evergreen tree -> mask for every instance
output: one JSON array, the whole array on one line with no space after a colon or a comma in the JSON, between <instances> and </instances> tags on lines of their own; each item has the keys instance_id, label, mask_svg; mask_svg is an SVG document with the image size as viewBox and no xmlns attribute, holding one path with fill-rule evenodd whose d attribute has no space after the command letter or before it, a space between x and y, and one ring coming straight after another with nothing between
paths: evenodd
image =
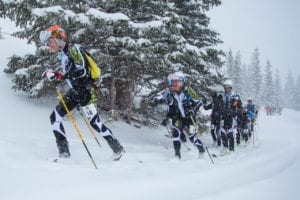
<instances>
[{"instance_id":1,"label":"evergreen tree","mask_svg":"<svg viewBox=\"0 0 300 200\"><path fill-rule=\"evenodd\" d=\"M300 75L298 75L297 80L295 86L295 97L294 101L295 103L294 107L296 110L300 110L300 89L299 91L300 85Z\"/></svg>"},{"instance_id":2,"label":"evergreen tree","mask_svg":"<svg viewBox=\"0 0 300 200\"><path fill-rule=\"evenodd\" d=\"M294 97L296 96L295 93L295 83L292 72L291 73L291 69L288 73L285 83L284 98L285 107L290 108L294 108L295 101Z\"/></svg>"},{"instance_id":3,"label":"evergreen tree","mask_svg":"<svg viewBox=\"0 0 300 200\"><path fill-rule=\"evenodd\" d=\"M251 62L249 70L249 93L252 97L255 102L260 103L261 95L261 88L262 78L260 62L260 57L259 59L260 54L258 48L256 48L253 53L251 58Z\"/></svg>"},{"instance_id":4,"label":"evergreen tree","mask_svg":"<svg viewBox=\"0 0 300 200\"><path fill-rule=\"evenodd\" d=\"M275 90L273 78L271 67L272 67L270 61L268 60L265 67L264 79L262 91L262 103L268 105L274 105L276 104L275 97Z\"/></svg>"},{"instance_id":5,"label":"evergreen tree","mask_svg":"<svg viewBox=\"0 0 300 200\"><path fill-rule=\"evenodd\" d=\"M153 113L150 107L142 107L147 105L147 98L140 92L142 88L152 91L161 89L158 83L164 83L168 73L180 70L189 75L188 79L198 92L202 92L205 97L210 93L213 87L219 85L222 79L219 69L222 65L221 57L224 53L213 47L220 42L217 33L209 29L209 19L205 13L211 8L220 4L219 0L198 1L190 0L186 1L170 0L140 0L80 1L27 0L14 2L10 1L0 4L0 16L11 18L22 30L17 35L37 44L37 50L35 55L29 55L25 57L12 57L6 72L15 74L13 80L15 89L28 92L32 98L42 96L54 88L56 83L49 82L39 76L46 67L57 68L58 64L55 56L49 55L44 47L39 46L38 33L51 25L57 24L62 26L68 34L69 43L79 43L84 44L102 68L102 84L100 92L102 108L110 110L120 110L130 118L134 110L139 109L149 114ZM141 103L134 108L134 98L140 94Z\"/></svg>"},{"instance_id":6,"label":"evergreen tree","mask_svg":"<svg viewBox=\"0 0 300 200\"><path fill-rule=\"evenodd\" d=\"M249 88L249 73L248 68L246 64L244 64L242 65L241 74L241 91L240 95L243 100L245 100L250 97L249 90L250 86Z\"/></svg>"},{"instance_id":7,"label":"evergreen tree","mask_svg":"<svg viewBox=\"0 0 300 200\"><path fill-rule=\"evenodd\" d=\"M283 93L282 89L281 80L279 73L279 72L278 68L276 71L275 78L275 105L278 107L282 107L283 105L283 99L282 94L283 96L282 92Z\"/></svg>"},{"instance_id":8,"label":"evergreen tree","mask_svg":"<svg viewBox=\"0 0 300 200\"><path fill-rule=\"evenodd\" d=\"M233 66L232 75L231 79L233 80L233 86L235 91L240 95L242 90L242 76L241 67L242 63L241 59L241 55L240 51L238 51L235 56Z\"/></svg>"},{"instance_id":9,"label":"evergreen tree","mask_svg":"<svg viewBox=\"0 0 300 200\"><path fill-rule=\"evenodd\" d=\"M233 75L234 60L232 51L231 48L227 54L226 67L226 74L228 77L232 77Z\"/></svg>"}]
</instances>

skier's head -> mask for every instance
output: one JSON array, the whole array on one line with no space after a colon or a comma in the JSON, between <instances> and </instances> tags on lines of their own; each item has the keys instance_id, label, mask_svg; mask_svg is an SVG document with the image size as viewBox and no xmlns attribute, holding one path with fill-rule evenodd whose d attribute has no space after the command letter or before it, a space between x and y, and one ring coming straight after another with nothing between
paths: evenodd
<instances>
[{"instance_id":1,"label":"skier's head","mask_svg":"<svg viewBox=\"0 0 300 200\"><path fill-rule=\"evenodd\" d=\"M231 92L233 83L232 84L232 80L227 79L229 80L224 81L223 85L224 87L225 93L227 93Z\"/></svg>"},{"instance_id":2,"label":"skier's head","mask_svg":"<svg viewBox=\"0 0 300 200\"><path fill-rule=\"evenodd\" d=\"M40 32L40 40L43 45L47 45L49 48L50 52L57 52L64 47L66 43L65 41L67 37L67 35L63 28L62 28L58 25L53 25L51 26L45 30Z\"/></svg>"},{"instance_id":3,"label":"skier's head","mask_svg":"<svg viewBox=\"0 0 300 200\"><path fill-rule=\"evenodd\" d=\"M233 107L237 107L240 99L238 95L234 95L236 96L233 96L232 101L232 105Z\"/></svg>"},{"instance_id":4,"label":"skier's head","mask_svg":"<svg viewBox=\"0 0 300 200\"><path fill-rule=\"evenodd\" d=\"M171 91L178 92L179 92L183 89L185 80L185 77L183 73L181 72L177 72L169 74L167 78L168 80L168 85Z\"/></svg>"},{"instance_id":5,"label":"skier's head","mask_svg":"<svg viewBox=\"0 0 300 200\"><path fill-rule=\"evenodd\" d=\"M253 103L252 98L248 98L247 101L248 104L252 104Z\"/></svg>"}]
</instances>

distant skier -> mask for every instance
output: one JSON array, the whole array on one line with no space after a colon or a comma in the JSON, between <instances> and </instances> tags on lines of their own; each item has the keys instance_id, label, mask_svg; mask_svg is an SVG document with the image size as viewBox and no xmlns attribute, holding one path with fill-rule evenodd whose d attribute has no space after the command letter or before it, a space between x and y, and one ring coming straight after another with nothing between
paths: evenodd
<instances>
[{"instance_id":1,"label":"distant skier","mask_svg":"<svg viewBox=\"0 0 300 200\"><path fill-rule=\"evenodd\" d=\"M223 100L222 95L215 93L213 93L212 98L212 103L209 104L204 107L206 109L212 109L211 115L210 117L211 125L210 129L212 138L214 142L215 145L216 143L218 147L221 146L221 138L220 131L221 113L223 106Z\"/></svg>"},{"instance_id":2,"label":"distant skier","mask_svg":"<svg viewBox=\"0 0 300 200\"><path fill-rule=\"evenodd\" d=\"M256 105L254 104L253 103L252 99L250 98L247 99L247 104L245 108L246 110L247 115L249 120L249 130L250 130L249 134L250 138L252 133L253 134L254 129L254 125L258 114L258 110L256 109Z\"/></svg>"},{"instance_id":3,"label":"distant skier","mask_svg":"<svg viewBox=\"0 0 300 200\"><path fill-rule=\"evenodd\" d=\"M238 124L242 122L240 118L243 116L241 115L243 111L242 103L239 95L234 95L231 102L232 115L234 120L234 133L236 136L236 140L237 146L240 145L241 137L242 134L241 129L238 128L242 125Z\"/></svg>"},{"instance_id":4,"label":"distant skier","mask_svg":"<svg viewBox=\"0 0 300 200\"><path fill-rule=\"evenodd\" d=\"M197 148L199 152L199 156L203 155L205 150L201 141L197 136L196 113L199 109L202 104L202 100L199 100L198 96L193 89L185 86L185 77L183 73L179 72L176 72L168 75L168 88L154 98L156 102L161 102L165 101L167 103L168 107L166 118L163 122L163 125L167 125L167 119L170 123L170 126L173 139L173 143L176 157L181 158L181 151L180 153L181 145L181 138L184 138L183 135L186 132L190 140Z\"/></svg>"},{"instance_id":5,"label":"distant skier","mask_svg":"<svg viewBox=\"0 0 300 200\"><path fill-rule=\"evenodd\" d=\"M232 81L227 79L224 83L223 105L221 112L221 116L222 115L220 124L221 128L221 135L223 146L223 150L222 154L226 154L228 151L234 151L234 132L236 131L237 125L237 109L240 109L242 103L239 96L238 95L234 95L234 93L232 90ZM237 107L233 106L234 105L234 101L237 101Z\"/></svg>"},{"instance_id":6,"label":"distant skier","mask_svg":"<svg viewBox=\"0 0 300 200\"><path fill-rule=\"evenodd\" d=\"M248 128L249 121L245 107L239 114L238 119L238 132L244 141L247 143L249 138L249 134L250 130Z\"/></svg>"},{"instance_id":7,"label":"distant skier","mask_svg":"<svg viewBox=\"0 0 300 200\"><path fill-rule=\"evenodd\" d=\"M40 36L41 43L48 46L50 52L57 53L61 63L60 70L56 71L52 69L48 69L43 73L50 81L57 80L66 80L70 88L64 96L65 103L70 111L80 105L89 120L91 126L105 138L114 153L114 159L119 159L124 151L119 142L108 128L101 121L96 109L95 104L91 101L92 91L95 81L92 80L88 72L86 56L85 58L83 54L87 52L81 45L77 44L70 45L66 42L67 36L63 28L57 25L52 25L44 31L41 31ZM55 136L58 150L60 157L66 158L70 157L69 145L67 140L65 131L62 123L62 119L67 113L61 101L50 115L51 126Z\"/></svg>"}]
</instances>

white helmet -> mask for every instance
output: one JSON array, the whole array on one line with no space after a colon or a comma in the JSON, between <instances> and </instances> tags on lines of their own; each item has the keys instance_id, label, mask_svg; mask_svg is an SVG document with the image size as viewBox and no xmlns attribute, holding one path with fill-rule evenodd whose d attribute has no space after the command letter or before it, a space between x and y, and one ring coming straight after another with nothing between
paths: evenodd
<instances>
[{"instance_id":1,"label":"white helmet","mask_svg":"<svg viewBox=\"0 0 300 200\"><path fill-rule=\"evenodd\" d=\"M181 72L177 72L169 74L167 78L168 82L168 86L172 86L176 85L173 83L179 83L179 85L183 86L185 79L185 77L183 73Z\"/></svg>"},{"instance_id":2,"label":"white helmet","mask_svg":"<svg viewBox=\"0 0 300 200\"><path fill-rule=\"evenodd\" d=\"M233 81L229 79L225 80L223 84L224 88L232 88L233 84Z\"/></svg>"},{"instance_id":3,"label":"white helmet","mask_svg":"<svg viewBox=\"0 0 300 200\"><path fill-rule=\"evenodd\" d=\"M174 73L178 78L178 80L183 81L181 82L185 82L185 76L183 72L179 71Z\"/></svg>"}]
</instances>

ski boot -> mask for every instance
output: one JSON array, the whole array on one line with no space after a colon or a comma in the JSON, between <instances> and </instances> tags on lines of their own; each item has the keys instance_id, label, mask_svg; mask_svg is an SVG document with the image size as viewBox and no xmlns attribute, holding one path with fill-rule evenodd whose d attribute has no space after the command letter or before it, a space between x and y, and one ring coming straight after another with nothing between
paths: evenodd
<instances>
[{"instance_id":1,"label":"ski boot","mask_svg":"<svg viewBox=\"0 0 300 200\"><path fill-rule=\"evenodd\" d=\"M69 150L69 146L68 142L65 137L60 134L59 133L59 137L58 135L57 137L55 133L57 146L59 153L59 157L62 158L69 158L71 155Z\"/></svg>"},{"instance_id":2,"label":"ski boot","mask_svg":"<svg viewBox=\"0 0 300 200\"><path fill-rule=\"evenodd\" d=\"M113 159L115 161L121 160L120 159L125 151L123 147L116 138L114 138L111 136L105 136L104 138L106 139L109 145L113 151L114 152Z\"/></svg>"},{"instance_id":3,"label":"ski boot","mask_svg":"<svg viewBox=\"0 0 300 200\"><path fill-rule=\"evenodd\" d=\"M204 156L205 150L202 144L201 145L197 145L197 146L199 153L199 158L203 158Z\"/></svg>"}]
</instances>

